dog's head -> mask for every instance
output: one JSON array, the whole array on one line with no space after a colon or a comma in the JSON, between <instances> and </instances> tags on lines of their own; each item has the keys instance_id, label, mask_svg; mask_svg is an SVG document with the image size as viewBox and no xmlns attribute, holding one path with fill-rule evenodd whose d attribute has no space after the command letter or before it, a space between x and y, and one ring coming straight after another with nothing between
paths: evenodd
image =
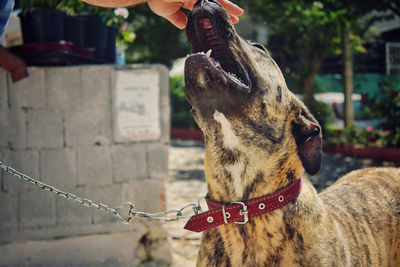
<instances>
[{"instance_id":1,"label":"dog's head","mask_svg":"<svg viewBox=\"0 0 400 267\"><path fill-rule=\"evenodd\" d=\"M204 133L205 141L243 152L255 155L261 162L265 159L278 164L283 155L292 153L298 161L310 175L317 173L320 167L321 159L321 132L318 123L303 104L288 89L280 69L263 46L243 39L237 34L225 10L216 0L199 0L189 17L187 29L187 37L194 53L186 58L185 71L186 97L193 107L193 115Z\"/></svg>"}]
</instances>

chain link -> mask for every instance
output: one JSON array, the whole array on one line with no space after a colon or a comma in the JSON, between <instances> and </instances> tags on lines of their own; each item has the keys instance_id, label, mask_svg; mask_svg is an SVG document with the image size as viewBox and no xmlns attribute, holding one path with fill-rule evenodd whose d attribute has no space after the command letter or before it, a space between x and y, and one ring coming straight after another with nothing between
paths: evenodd
<instances>
[{"instance_id":1,"label":"chain link","mask_svg":"<svg viewBox=\"0 0 400 267\"><path fill-rule=\"evenodd\" d=\"M62 191L54 187L32 178L4 164L0 160L0 168L4 170L8 173L14 176L19 178L21 180L36 186L42 189L55 194L66 199L77 202L87 207L93 207L106 212L110 213L114 216L118 218L122 223L127 224L131 222L132 217L137 217L156 220L161 220L167 222L176 221L186 219L192 215L184 216L184 211L190 207L193 209L194 215L202 212L200 204L200 200L205 197L200 197L197 203L190 203L185 205L179 209L173 209L152 213L143 212L134 210L134 204L130 202L126 202L120 205L115 208L112 208L105 204L101 203L97 203L91 200L85 198L81 198L73 194ZM118 212L125 207L129 207L128 216L125 218Z\"/></svg>"}]
</instances>

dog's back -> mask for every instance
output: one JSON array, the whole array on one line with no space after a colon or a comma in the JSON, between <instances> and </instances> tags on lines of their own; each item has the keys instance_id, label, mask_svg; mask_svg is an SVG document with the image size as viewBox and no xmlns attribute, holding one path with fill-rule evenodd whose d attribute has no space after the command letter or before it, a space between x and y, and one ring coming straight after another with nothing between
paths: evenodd
<instances>
[{"instance_id":1,"label":"dog's back","mask_svg":"<svg viewBox=\"0 0 400 267\"><path fill-rule=\"evenodd\" d=\"M321 193L320 196L327 207L330 218L335 221L339 233L337 242L338 246L337 253L339 257L344 257L348 258L349 262L358 262L360 266L399 266L400 262L400 170L395 168L367 168L349 173L341 178L333 185Z\"/></svg>"}]
</instances>

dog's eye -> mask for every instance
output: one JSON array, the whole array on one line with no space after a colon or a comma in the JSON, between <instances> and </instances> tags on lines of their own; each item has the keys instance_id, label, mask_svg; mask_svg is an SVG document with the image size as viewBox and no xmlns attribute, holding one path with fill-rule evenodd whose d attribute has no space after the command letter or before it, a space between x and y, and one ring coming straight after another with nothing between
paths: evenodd
<instances>
[{"instance_id":1,"label":"dog's eye","mask_svg":"<svg viewBox=\"0 0 400 267\"><path fill-rule=\"evenodd\" d=\"M252 43L253 46L267 53L268 53L268 50L262 45L258 43Z\"/></svg>"},{"instance_id":2,"label":"dog's eye","mask_svg":"<svg viewBox=\"0 0 400 267\"><path fill-rule=\"evenodd\" d=\"M248 43L253 46L267 53L268 53L268 50L262 45L258 43L254 42L250 40L247 40Z\"/></svg>"}]
</instances>

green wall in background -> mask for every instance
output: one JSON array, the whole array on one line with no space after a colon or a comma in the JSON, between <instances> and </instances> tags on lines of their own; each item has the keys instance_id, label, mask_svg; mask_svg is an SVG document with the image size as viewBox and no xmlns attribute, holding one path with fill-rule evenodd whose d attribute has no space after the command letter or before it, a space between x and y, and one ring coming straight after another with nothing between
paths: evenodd
<instances>
[{"instance_id":1,"label":"green wall in background","mask_svg":"<svg viewBox=\"0 0 400 267\"><path fill-rule=\"evenodd\" d=\"M354 93L366 93L374 95L380 93L380 86L379 84L387 80L390 81L396 81L397 86L400 87L400 74L396 74L388 75L373 73L364 73L360 74L354 74ZM316 88L317 88L316 93L330 92L342 92L341 78L341 74L325 74L323 75L318 75L315 80Z\"/></svg>"}]
</instances>

